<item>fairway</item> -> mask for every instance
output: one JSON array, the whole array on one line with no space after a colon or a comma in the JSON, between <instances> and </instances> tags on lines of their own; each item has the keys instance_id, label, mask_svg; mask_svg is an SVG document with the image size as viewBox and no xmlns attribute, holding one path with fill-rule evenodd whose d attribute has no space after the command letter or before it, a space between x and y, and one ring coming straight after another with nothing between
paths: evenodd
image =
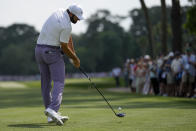
<instances>
[{"instance_id":1,"label":"fairway","mask_svg":"<svg viewBox=\"0 0 196 131\"><path fill-rule=\"evenodd\" d=\"M145 96L127 93L110 92L104 89L114 87L114 82L112 78L100 78L92 80L97 84L97 86L103 93L117 112L118 107L122 107L122 112L126 113L125 118L117 118L109 108L98 92L96 90L89 87L89 83L87 79L70 79L66 81L66 86L64 90L63 100L61 105L60 112L64 115L68 115L71 119L62 126L57 126L54 124L48 124L44 111L40 89L40 81L28 82L18 82L18 84L26 88L0 87L0 131L71 131L196 131L196 101L195 99L152 96Z\"/></svg>"}]
</instances>

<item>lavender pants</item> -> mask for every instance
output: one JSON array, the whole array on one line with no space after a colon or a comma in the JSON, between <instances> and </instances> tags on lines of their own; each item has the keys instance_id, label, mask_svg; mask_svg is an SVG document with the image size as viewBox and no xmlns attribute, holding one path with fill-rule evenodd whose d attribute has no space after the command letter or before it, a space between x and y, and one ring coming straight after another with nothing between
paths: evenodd
<instances>
[{"instance_id":1,"label":"lavender pants","mask_svg":"<svg viewBox=\"0 0 196 131\"><path fill-rule=\"evenodd\" d=\"M48 46L39 46L37 45L35 49L35 54L36 60L38 64L40 72L41 78L41 89L43 100L45 107L46 108L50 108L58 112L62 100L62 96L64 87L65 71L65 66L63 58L62 54L61 56L60 48L55 48ZM51 83L53 80L53 89Z\"/></svg>"}]
</instances>

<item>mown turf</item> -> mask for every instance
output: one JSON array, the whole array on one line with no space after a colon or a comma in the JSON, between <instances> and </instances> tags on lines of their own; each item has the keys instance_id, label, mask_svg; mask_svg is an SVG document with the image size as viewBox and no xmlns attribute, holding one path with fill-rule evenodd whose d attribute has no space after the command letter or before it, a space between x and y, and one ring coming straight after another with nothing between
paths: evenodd
<instances>
[{"instance_id":1,"label":"mown turf","mask_svg":"<svg viewBox=\"0 0 196 131\"><path fill-rule=\"evenodd\" d=\"M94 81L110 102L117 112L118 112L117 108L120 106L124 109L121 111L126 113L126 117L120 118L115 117L112 111L107 106L100 95L99 95L95 89L89 88L88 80L84 79L72 79L66 81L66 86L64 90L63 99L60 111L63 115L67 115L71 118L65 125L60 127L53 124L49 124L46 122L46 118L43 112L44 110L40 90L40 81L30 82L23 82L20 84L25 84L26 88L0 88L0 131L63 131L61 130L70 131L196 131L196 100L194 99L165 97L145 96L127 93L118 93L108 92L103 89L115 86L114 85L114 81L109 78L103 78L101 79L92 79Z\"/></svg>"}]
</instances>

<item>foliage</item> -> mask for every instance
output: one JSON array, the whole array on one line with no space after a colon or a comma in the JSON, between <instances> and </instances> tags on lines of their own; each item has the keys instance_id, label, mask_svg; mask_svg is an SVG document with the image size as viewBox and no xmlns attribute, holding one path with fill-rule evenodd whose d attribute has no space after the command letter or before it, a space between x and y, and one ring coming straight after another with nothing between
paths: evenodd
<instances>
[{"instance_id":1,"label":"foliage","mask_svg":"<svg viewBox=\"0 0 196 131\"><path fill-rule=\"evenodd\" d=\"M192 33L196 35L196 16L195 18L196 14L196 5L192 7L187 11L187 20L185 24L185 28L186 28Z\"/></svg>"},{"instance_id":2,"label":"foliage","mask_svg":"<svg viewBox=\"0 0 196 131\"><path fill-rule=\"evenodd\" d=\"M134 44L140 46L140 55L151 54L148 52L150 52L147 41L147 30L145 24L145 18L143 13L141 9L134 9L129 12L129 16L132 20L132 25L131 23L129 31L133 37L133 38L136 43ZM148 9L149 13L149 17L150 17L152 25L152 30L154 42L154 46L153 44L155 56L159 55L158 54L162 53L161 46L161 7L157 6L155 6ZM167 26L168 37L167 42L168 52L172 50L172 40L171 23L171 7L168 6L166 10L168 15L167 16L168 25ZM190 35L185 28L182 28L183 41L182 46L185 47L185 44L188 42L194 43L196 42L196 38L194 35ZM186 14L187 10L191 7L186 6L185 7L181 7L181 11L182 23L183 25L186 21Z\"/></svg>"},{"instance_id":3,"label":"foliage","mask_svg":"<svg viewBox=\"0 0 196 131\"><path fill-rule=\"evenodd\" d=\"M144 14L142 10L140 9L134 9L129 12L129 17L131 17L133 22L130 26L130 28L129 32L133 35L137 42L136 42L140 47L144 47L145 48L141 48L141 55L150 54L149 46L147 40L147 31ZM152 26L152 34L154 42L154 46L153 44L155 56L161 52L160 44L161 40L161 26L160 28L161 20L161 7L157 6L153 7L148 9L149 13L149 16L151 20ZM169 46L171 43L171 39L170 41L171 36L171 32L168 37L170 37L167 42ZM171 8L168 7L166 11L167 11L167 14L169 14L170 14ZM168 15L167 19L169 24L171 22L171 17L170 19L169 15ZM170 25L167 26L168 30L171 28Z\"/></svg>"},{"instance_id":4,"label":"foliage","mask_svg":"<svg viewBox=\"0 0 196 131\"><path fill-rule=\"evenodd\" d=\"M1 66L1 74L21 75L25 74L28 75L33 73L37 73L37 66L34 61L33 63L32 61L34 58L33 52L31 50L33 49L33 45L28 47L32 47L31 49L27 49L29 48L22 45L18 45L10 44L9 46L5 47L3 51L2 52L0 64ZM29 51L31 51L31 52L30 54Z\"/></svg>"},{"instance_id":5,"label":"foliage","mask_svg":"<svg viewBox=\"0 0 196 131\"><path fill-rule=\"evenodd\" d=\"M38 73L38 69L34 59L34 49L36 41L37 35L38 37L38 32L35 31L34 27L24 24L14 24L6 28L1 28L0 31L0 57L0 74L3 75L26 75Z\"/></svg>"},{"instance_id":6,"label":"foliage","mask_svg":"<svg viewBox=\"0 0 196 131\"><path fill-rule=\"evenodd\" d=\"M147 30L145 24L145 18L141 9L134 9L129 12L129 16L132 20L129 31L127 32L120 26L120 22L124 20L127 17L113 15L107 10L99 10L94 14L87 20L87 30L83 34L77 35L72 34L75 48L76 52L79 57L81 61L81 66L85 68L86 71L90 72L94 72L111 71L113 67L119 66L121 67L127 58L137 58L146 54L150 54L147 39ZM24 75L37 74L39 73L38 68L35 61L34 54L34 49L39 32L36 31L32 26L24 24L14 24L7 27L0 27L0 75ZM161 19L161 7L157 6L149 8L149 16L151 20L152 26L152 33L154 40L154 52L156 56L161 52L161 37L160 39L161 25L160 21ZM196 40L196 38L194 35L190 35L187 30L183 29L183 40L187 42L191 41L193 44ZM171 19L168 15L168 25L167 29L168 33L168 49L171 50L171 41L172 37L171 32ZM68 58L65 56L66 72L75 72L77 71L69 62ZM182 23L185 23L186 19L186 13L189 7L182 7ZM167 14L171 13L171 7L167 7Z\"/></svg>"},{"instance_id":7,"label":"foliage","mask_svg":"<svg viewBox=\"0 0 196 131\"><path fill-rule=\"evenodd\" d=\"M123 29L124 28L120 27L118 23L113 23L110 18L112 18L112 17L109 11L103 10L99 10L98 12L90 17L92 18L88 20L88 25L87 32L83 36L81 39L79 50L81 52L78 52L81 57L84 67L89 71L110 71L113 67L117 66L121 66L123 62L126 58L126 54L123 54L127 51L123 51L125 45L130 43L124 41L124 38L126 34ZM88 50L89 51L84 51L84 45ZM85 64L88 63L90 64Z\"/></svg>"}]
</instances>

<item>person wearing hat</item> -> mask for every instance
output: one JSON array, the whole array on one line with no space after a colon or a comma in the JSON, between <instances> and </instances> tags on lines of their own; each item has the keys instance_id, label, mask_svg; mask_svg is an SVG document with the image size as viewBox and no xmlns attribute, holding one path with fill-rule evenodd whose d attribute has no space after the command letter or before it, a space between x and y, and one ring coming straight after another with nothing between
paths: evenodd
<instances>
[{"instance_id":1,"label":"person wearing hat","mask_svg":"<svg viewBox=\"0 0 196 131\"><path fill-rule=\"evenodd\" d=\"M73 62L73 64L76 68L80 68L80 61L75 52L72 40L71 33L72 28L71 23L75 24L79 21L84 19L83 14L83 10L79 5L73 4L67 9L59 9L56 11L47 19L42 28L38 38L35 50L36 61L39 67L41 78L41 90L44 104L45 108L45 114L48 118L48 122L56 122L57 125L63 125L65 121L70 118L67 116L62 116L58 114L58 110L59 110L62 99L63 91L64 87L65 71L65 67L62 53L66 54ZM53 89L51 84L53 80Z\"/></svg>"},{"instance_id":2,"label":"person wearing hat","mask_svg":"<svg viewBox=\"0 0 196 131\"><path fill-rule=\"evenodd\" d=\"M171 52L168 54L168 58L165 65L166 73L166 80L167 84L166 89L166 94L165 92L164 96L167 96L173 93L170 92L175 89L171 89L174 88L174 77L172 73L171 66L171 64L174 58L174 54L175 53Z\"/></svg>"},{"instance_id":3,"label":"person wearing hat","mask_svg":"<svg viewBox=\"0 0 196 131\"><path fill-rule=\"evenodd\" d=\"M170 92L169 96L179 96L180 90L180 86L182 74L182 69L183 63L180 52L178 51L176 51L174 57L174 58L171 64L171 70L174 77L174 86L170 88Z\"/></svg>"}]
</instances>

